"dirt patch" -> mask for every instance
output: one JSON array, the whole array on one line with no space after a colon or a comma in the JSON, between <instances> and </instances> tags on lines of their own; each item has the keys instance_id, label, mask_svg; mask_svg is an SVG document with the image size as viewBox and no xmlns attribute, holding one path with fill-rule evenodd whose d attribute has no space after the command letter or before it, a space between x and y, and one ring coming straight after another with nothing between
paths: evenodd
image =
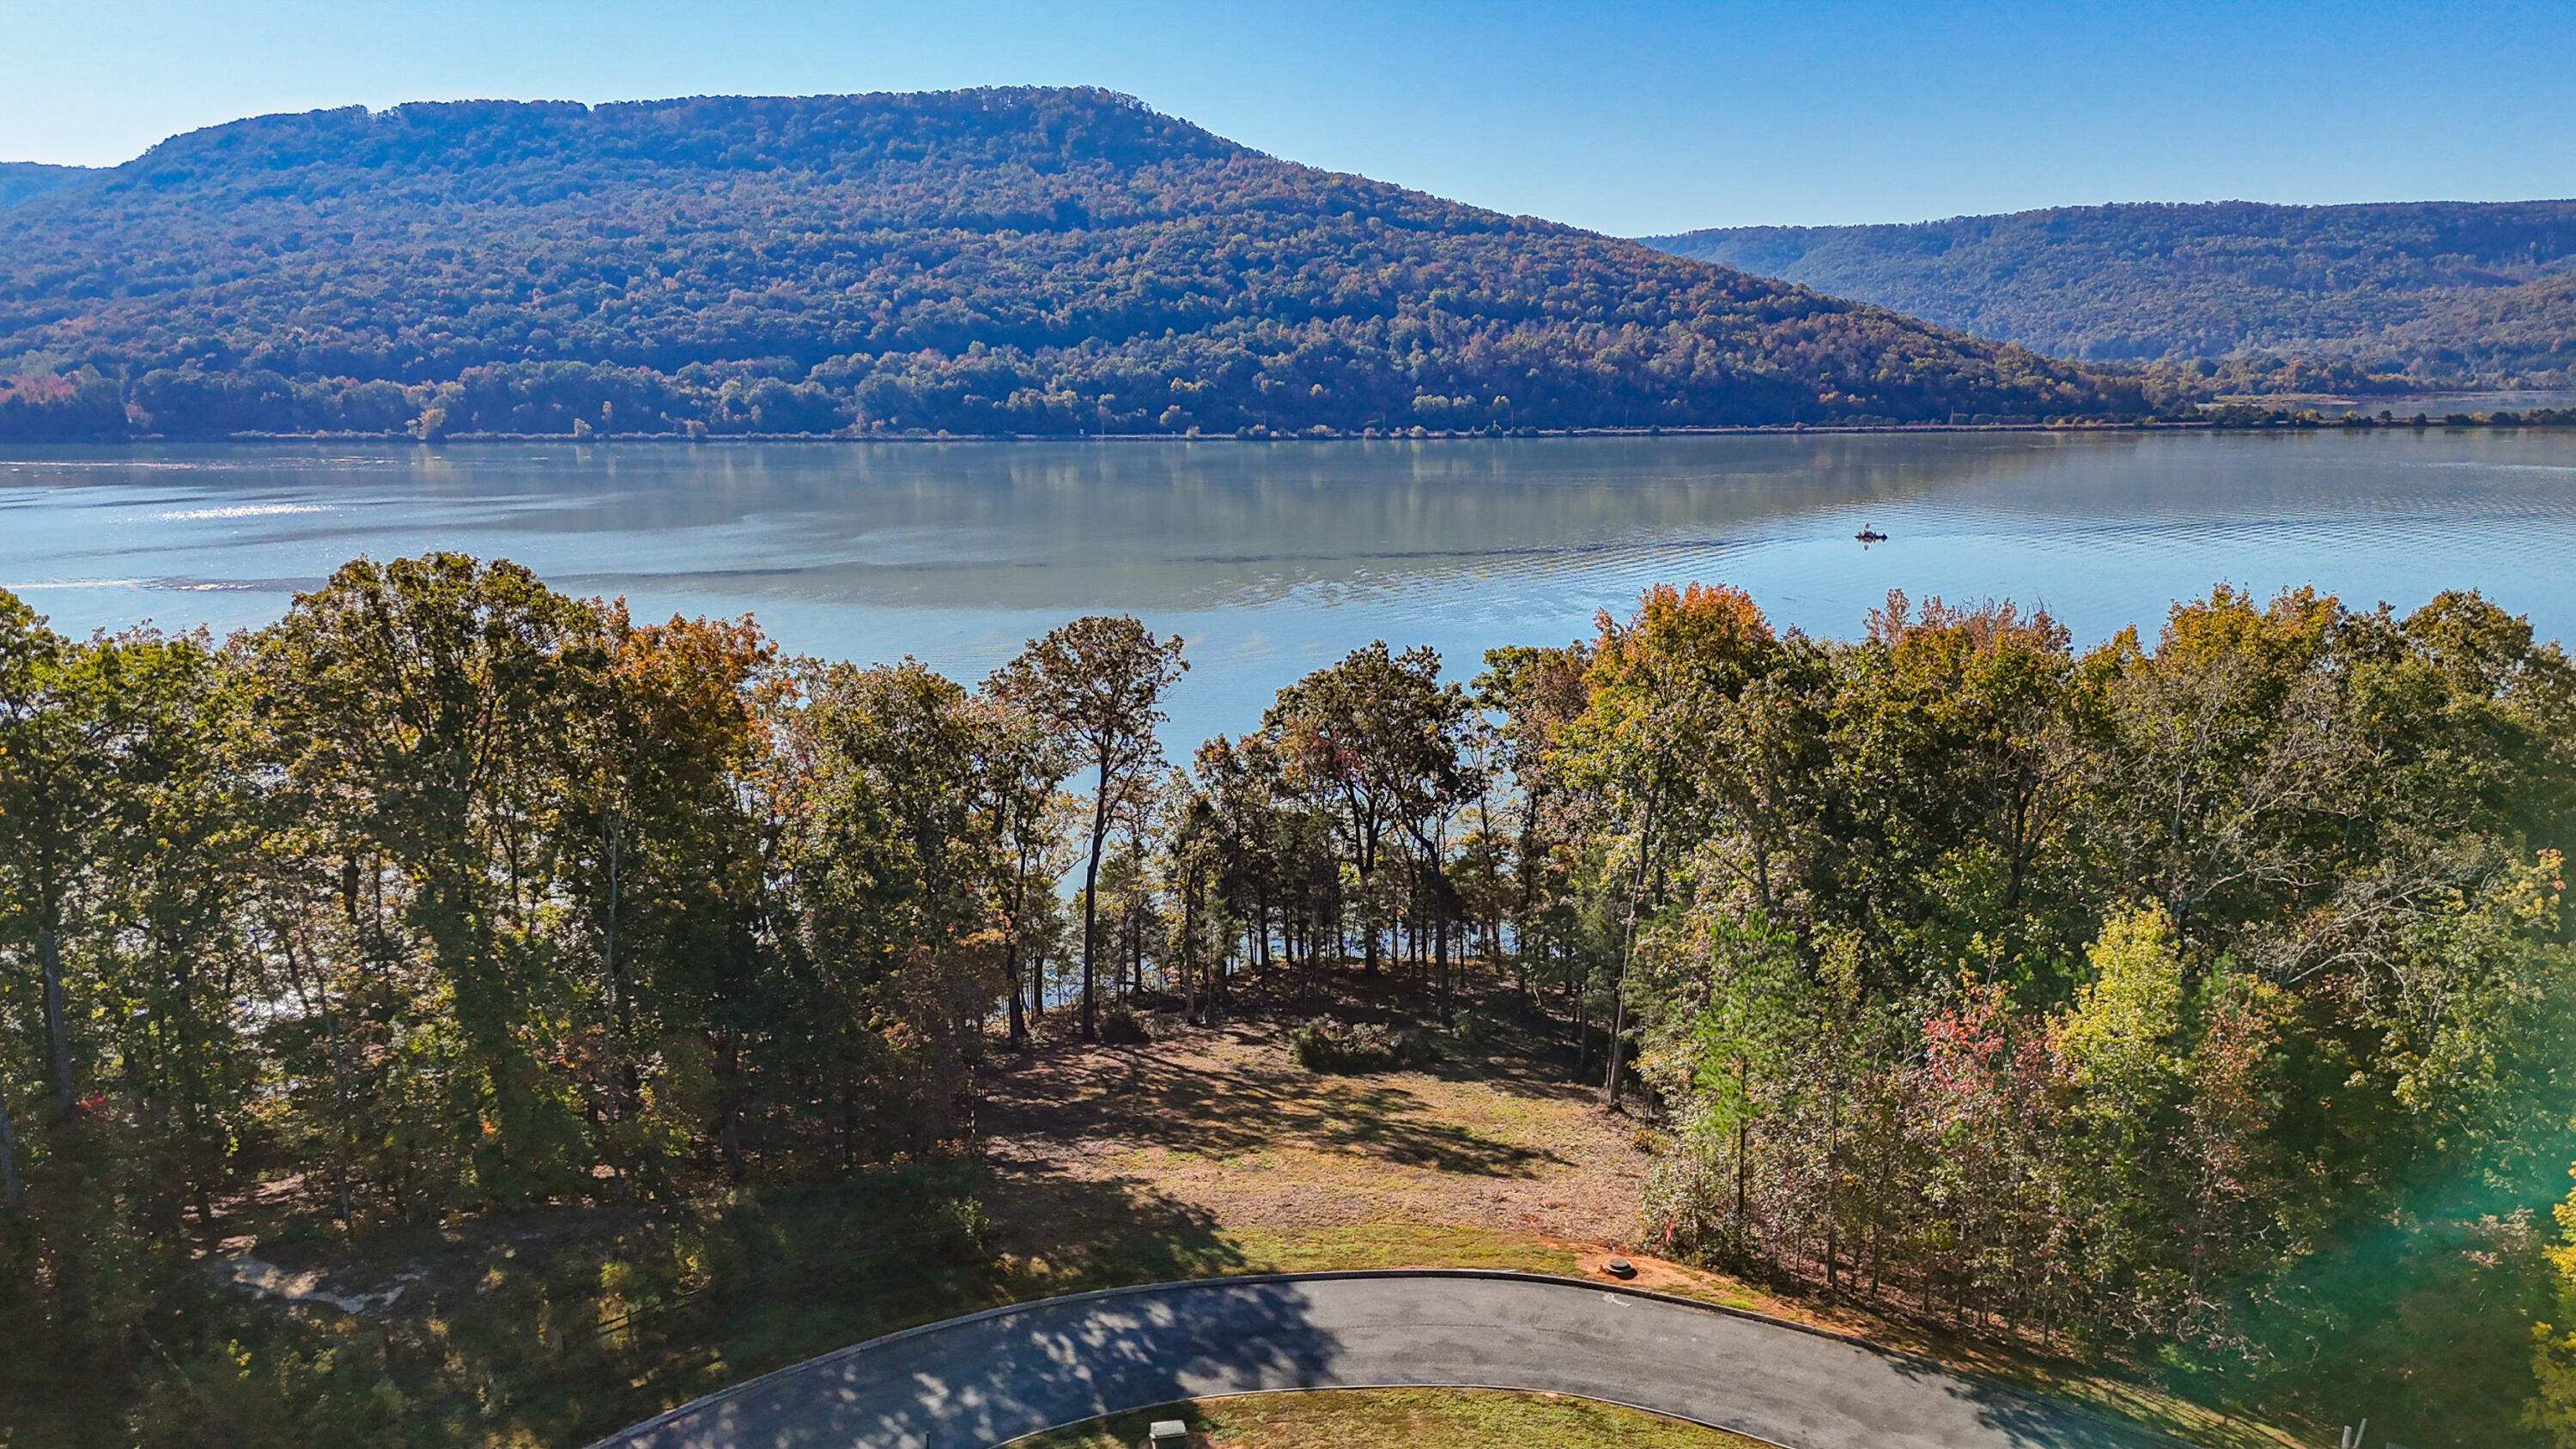
<instances>
[{"instance_id":1,"label":"dirt patch","mask_svg":"<svg viewBox=\"0 0 2576 1449\"><path fill-rule=\"evenodd\" d=\"M1346 1076L1312 1074L1291 1061L1282 1032L1267 1026L1165 1029L1151 1045L1127 1049L1052 1043L985 1074L986 1099L979 1112L995 1181L992 1206L1005 1235L1037 1247L1072 1227L1057 1217L1076 1185L1120 1187L1138 1208L1183 1208L1221 1230L1324 1230L1387 1223L1468 1228L1609 1247L1634 1238L1640 1188L1652 1160L1638 1149L1634 1123L1603 1112L1596 1092L1498 1054L1487 1058L1447 1041L1428 1067Z\"/></svg>"},{"instance_id":2,"label":"dirt patch","mask_svg":"<svg viewBox=\"0 0 2576 1449\"><path fill-rule=\"evenodd\" d=\"M1606 1249L1580 1252L1576 1261L1583 1274L1647 1290L1729 1303L1734 1306L1753 1307L1763 1300L1731 1277L1633 1252L1619 1255L1631 1270L1624 1275L1611 1273L1607 1264L1614 1255Z\"/></svg>"}]
</instances>

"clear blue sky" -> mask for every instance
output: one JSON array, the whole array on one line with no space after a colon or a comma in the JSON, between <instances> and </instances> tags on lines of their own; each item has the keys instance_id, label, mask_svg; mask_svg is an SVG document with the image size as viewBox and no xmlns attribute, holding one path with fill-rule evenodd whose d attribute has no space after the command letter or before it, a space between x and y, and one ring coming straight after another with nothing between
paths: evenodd
<instances>
[{"instance_id":1,"label":"clear blue sky","mask_svg":"<svg viewBox=\"0 0 2576 1449\"><path fill-rule=\"evenodd\" d=\"M1629 234L1726 224L1887 221L2109 200L2499 199L2576 196L2576 4L1956 3L1868 4L1132 4L703 0L0 0L0 159L113 164L172 133L252 113L469 96L601 101L700 93L800 93L1027 83L1103 84L1272 153L1492 206Z\"/></svg>"}]
</instances>

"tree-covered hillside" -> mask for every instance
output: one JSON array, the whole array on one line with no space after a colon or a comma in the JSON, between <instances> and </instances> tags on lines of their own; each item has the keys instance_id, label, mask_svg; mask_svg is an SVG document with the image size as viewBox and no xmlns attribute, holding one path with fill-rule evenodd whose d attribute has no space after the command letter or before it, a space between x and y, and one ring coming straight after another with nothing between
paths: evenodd
<instances>
[{"instance_id":1,"label":"tree-covered hillside","mask_svg":"<svg viewBox=\"0 0 2576 1449\"><path fill-rule=\"evenodd\" d=\"M2138 204L2056 209L1905 225L1719 229L1646 239L1669 251L1858 298L2054 355L2098 359L2213 358L2254 349L2344 356L2373 369L2428 377L2528 375L2576 367L2576 318L2565 280L2576 271L2576 200L2516 203L2419 203L2300 207L2231 202L2195 205Z\"/></svg>"},{"instance_id":2,"label":"tree-covered hillside","mask_svg":"<svg viewBox=\"0 0 2576 1449\"><path fill-rule=\"evenodd\" d=\"M0 215L0 372L21 375L0 398L0 435L66 435L122 426L174 435L286 430L1035 432L1701 424L2123 412L2137 406L2082 370L1794 287L1672 258L1640 245L1276 160L1105 91L1022 89L812 98L709 98L617 105L461 103L262 117L190 134Z\"/></svg>"},{"instance_id":3,"label":"tree-covered hillside","mask_svg":"<svg viewBox=\"0 0 2576 1449\"><path fill-rule=\"evenodd\" d=\"M31 163L0 162L0 208L8 207L69 185L95 173L87 168Z\"/></svg>"}]
</instances>

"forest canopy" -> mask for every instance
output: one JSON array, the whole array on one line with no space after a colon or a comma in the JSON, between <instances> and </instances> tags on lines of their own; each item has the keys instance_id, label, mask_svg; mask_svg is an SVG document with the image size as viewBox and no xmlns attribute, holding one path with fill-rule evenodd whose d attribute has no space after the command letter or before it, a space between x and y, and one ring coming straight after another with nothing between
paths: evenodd
<instances>
[{"instance_id":1,"label":"forest canopy","mask_svg":"<svg viewBox=\"0 0 2576 1449\"><path fill-rule=\"evenodd\" d=\"M0 162L0 208L5 208L73 183L92 173L90 168L18 162Z\"/></svg>"},{"instance_id":2,"label":"forest canopy","mask_svg":"<svg viewBox=\"0 0 2576 1449\"><path fill-rule=\"evenodd\" d=\"M2362 373L2401 374L2415 381L2560 380L2576 362L2576 200L2495 203L2432 202L2300 207L2237 202L2070 207L1901 225L1721 228L1645 239L1666 250L1864 300L2056 356L2101 360L2218 359L2245 352L2340 361ZM2329 387L2351 387L2356 377L2320 378Z\"/></svg>"},{"instance_id":3,"label":"forest canopy","mask_svg":"<svg viewBox=\"0 0 2576 1449\"><path fill-rule=\"evenodd\" d=\"M248 431L900 433L1277 432L1731 424L2131 414L2136 389L2024 351L1635 244L1274 159L1105 91L1009 89L805 98L707 98L626 104L467 102L259 117L172 138L140 157L0 210L1 436L213 436Z\"/></svg>"}]
</instances>

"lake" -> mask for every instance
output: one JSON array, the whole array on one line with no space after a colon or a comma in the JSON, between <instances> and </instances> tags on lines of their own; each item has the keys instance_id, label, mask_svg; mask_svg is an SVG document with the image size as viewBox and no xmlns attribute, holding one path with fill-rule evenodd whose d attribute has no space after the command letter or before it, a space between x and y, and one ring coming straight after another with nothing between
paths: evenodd
<instances>
[{"instance_id":1,"label":"lake","mask_svg":"<svg viewBox=\"0 0 2576 1449\"><path fill-rule=\"evenodd\" d=\"M1777 623L1848 635L1889 591L2045 606L2087 643L2227 580L2264 594L2294 584L2411 609L2442 587L2477 587L2554 638L2576 627L2576 429L2338 433L1969 433L1293 443L477 444L316 443L0 448L0 581L65 628L260 624L344 559L450 548L520 560L566 591L627 596L641 614L754 614L792 650L871 661L910 655L975 681L1033 634L1080 612L1125 611L1187 638L1193 668L1174 698L1171 744L1250 726L1277 686L1374 638L1436 645L1464 678L1487 646L1573 639L1652 581L1728 581L1748 588ZM1852 537L1866 524L1891 536L1866 548Z\"/></svg>"}]
</instances>

